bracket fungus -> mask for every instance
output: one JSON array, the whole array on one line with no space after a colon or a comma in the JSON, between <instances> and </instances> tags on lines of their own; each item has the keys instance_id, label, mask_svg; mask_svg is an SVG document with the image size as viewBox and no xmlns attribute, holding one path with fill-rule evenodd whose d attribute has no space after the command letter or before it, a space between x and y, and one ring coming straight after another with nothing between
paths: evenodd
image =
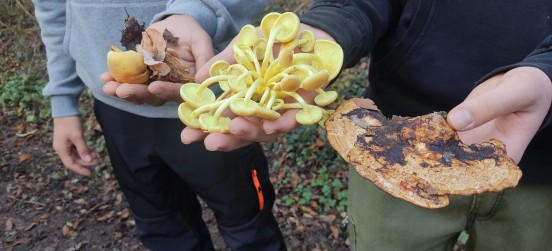
<instances>
[{"instance_id":1,"label":"bracket fungus","mask_svg":"<svg viewBox=\"0 0 552 251\"><path fill-rule=\"evenodd\" d=\"M201 83L186 83L179 89L183 101L177 111L181 121L189 127L209 132L227 133L230 118L225 116L223 111L229 109L238 116L259 118L265 120L275 120L280 118L280 113L288 109L297 109L296 122L307 125L317 123L322 124L333 111L322 108L337 100L337 93L333 91L324 91L323 87L338 75L343 63L343 52L340 46L333 41L317 39L312 31L306 30L299 33L300 20L294 13L289 12L281 13L271 12L262 19L259 32L253 25L245 25L240 31L232 47L236 64L231 64L226 61L218 61L212 64L209 72L210 77ZM301 95L304 92L317 92L313 105L306 102ZM223 92L217 96L208 87L218 83ZM274 49L279 49L279 53L274 56Z\"/></svg>"}]
</instances>

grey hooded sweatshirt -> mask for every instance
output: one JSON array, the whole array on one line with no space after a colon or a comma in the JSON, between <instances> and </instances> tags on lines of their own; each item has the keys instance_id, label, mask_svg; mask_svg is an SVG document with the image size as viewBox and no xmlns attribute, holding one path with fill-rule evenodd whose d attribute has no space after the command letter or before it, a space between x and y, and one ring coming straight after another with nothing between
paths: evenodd
<instances>
[{"instance_id":1,"label":"grey hooded sweatshirt","mask_svg":"<svg viewBox=\"0 0 552 251\"><path fill-rule=\"evenodd\" d=\"M249 23L261 14L268 0L159 0L153 1L137 0L33 0L35 7L35 14L41 29L41 36L46 48L49 81L43 91L44 95L50 97L53 117L62 117L79 115L79 97L87 86L95 98L111 106L140 116L156 118L177 118L177 102L167 102L164 106L156 107L145 105L138 105L118 98L105 95L102 91L103 82L99 80L100 73L108 72L106 58L110 43L122 48L119 43L120 37L120 32L124 27L124 21L127 16L126 11L141 23L149 23L161 20L169 15L178 14L189 15L196 19L211 37L216 51L222 50L239 31L241 27Z\"/></svg>"}]
</instances>

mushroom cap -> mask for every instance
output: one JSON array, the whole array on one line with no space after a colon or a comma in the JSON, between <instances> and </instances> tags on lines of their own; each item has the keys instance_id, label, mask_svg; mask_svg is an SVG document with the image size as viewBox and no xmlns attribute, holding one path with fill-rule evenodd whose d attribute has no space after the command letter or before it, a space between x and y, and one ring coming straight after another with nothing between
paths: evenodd
<instances>
[{"instance_id":1,"label":"mushroom cap","mask_svg":"<svg viewBox=\"0 0 552 251\"><path fill-rule=\"evenodd\" d=\"M278 18L281 14L276 12L269 12L271 13L266 14L261 21L260 26L262 34L264 38L268 39L270 32L274 26L274 24Z\"/></svg>"},{"instance_id":2,"label":"mushroom cap","mask_svg":"<svg viewBox=\"0 0 552 251\"><path fill-rule=\"evenodd\" d=\"M301 124L305 125L309 125L314 124L318 122L323 118L323 114L322 109L316 106L310 105L308 105L301 110L297 112L296 117L296 121Z\"/></svg>"},{"instance_id":3,"label":"mushroom cap","mask_svg":"<svg viewBox=\"0 0 552 251\"><path fill-rule=\"evenodd\" d=\"M317 105L322 107L325 106L326 106L334 102L337 98L337 92L333 91L328 91L320 93L315 97L315 99L314 100Z\"/></svg>"},{"instance_id":4,"label":"mushroom cap","mask_svg":"<svg viewBox=\"0 0 552 251\"><path fill-rule=\"evenodd\" d=\"M217 76L223 74L224 71L230 66L229 62L228 62L224 60L216 60L211 66L209 70L209 75L212 76Z\"/></svg>"},{"instance_id":5,"label":"mushroom cap","mask_svg":"<svg viewBox=\"0 0 552 251\"><path fill-rule=\"evenodd\" d=\"M215 102L216 98L215 94L210 89L206 88L199 92L198 91L200 84L194 83L187 83L182 85L180 89L180 94L183 100L193 107L195 108Z\"/></svg>"},{"instance_id":6,"label":"mushroom cap","mask_svg":"<svg viewBox=\"0 0 552 251\"><path fill-rule=\"evenodd\" d=\"M321 88L328 83L329 78L329 74L327 70L323 69L311 75L310 75L303 80L301 84L301 88L308 91L313 91L317 90Z\"/></svg>"},{"instance_id":7,"label":"mushroom cap","mask_svg":"<svg viewBox=\"0 0 552 251\"><path fill-rule=\"evenodd\" d=\"M195 117L191 116L192 113L195 108L186 102L184 102L179 105L178 110L177 109L179 119L188 127L197 129L201 128L198 118L193 118Z\"/></svg>"},{"instance_id":8,"label":"mushroom cap","mask_svg":"<svg viewBox=\"0 0 552 251\"><path fill-rule=\"evenodd\" d=\"M299 30L300 25L300 21L297 15L291 12L285 12L278 17L275 22L270 32L273 32L279 28L281 29L276 36L275 40L281 43L290 41L295 38Z\"/></svg>"},{"instance_id":9,"label":"mushroom cap","mask_svg":"<svg viewBox=\"0 0 552 251\"><path fill-rule=\"evenodd\" d=\"M229 131L230 118L226 117L218 117L218 118L213 115L208 113L205 113L199 116L199 124L201 125L201 129L202 129L208 132L216 132L225 133Z\"/></svg>"},{"instance_id":10,"label":"mushroom cap","mask_svg":"<svg viewBox=\"0 0 552 251\"><path fill-rule=\"evenodd\" d=\"M235 98L230 104L230 108L235 115L243 116L248 117L246 116L251 116L255 115L256 111L259 106L255 101L249 99L239 98Z\"/></svg>"},{"instance_id":11,"label":"mushroom cap","mask_svg":"<svg viewBox=\"0 0 552 251\"><path fill-rule=\"evenodd\" d=\"M285 68L289 67L292 63L293 61L294 55L293 51L289 48L281 48L278 55L278 59L277 60L281 67Z\"/></svg>"},{"instance_id":12,"label":"mushroom cap","mask_svg":"<svg viewBox=\"0 0 552 251\"><path fill-rule=\"evenodd\" d=\"M293 92L297 90L301 85L301 81L299 77L295 75L288 75L284 77L275 88L275 90L278 91L276 88L277 87L282 90L286 92Z\"/></svg>"},{"instance_id":13,"label":"mushroom cap","mask_svg":"<svg viewBox=\"0 0 552 251\"><path fill-rule=\"evenodd\" d=\"M256 111L255 116L262 119L269 120L276 120L280 118L281 117L280 113L277 112L273 110L262 107L259 106Z\"/></svg>"},{"instance_id":14,"label":"mushroom cap","mask_svg":"<svg viewBox=\"0 0 552 251\"><path fill-rule=\"evenodd\" d=\"M343 62L344 57L342 48L336 43L332 41L326 40L316 40L314 47L314 53L317 57L319 59L313 62L318 69L326 69L329 74L329 81L333 80L337 76L341 69Z\"/></svg>"},{"instance_id":15,"label":"mushroom cap","mask_svg":"<svg viewBox=\"0 0 552 251\"><path fill-rule=\"evenodd\" d=\"M309 30L305 30L300 33L299 41L303 41L300 45L300 47L301 51L306 52L311 52L314 48L314 44L316 40L313 32Z\"/></svg>"},{"instance_id":16,"label":"mushroom cap","mask_svg":"<svg viewBox=\"0 0 552 251\"><path fill-rule=\"evenodd\" d=\"M107 53L107 61L108 69L112 76L116 81L121 83L138 84L142 84L147 82L149 78L150 74L147 66L144 62L143 54L132 50L128 51L112 50Z\"/></svg>"},{"instance_id":17,"label":"mushroom cap","mask_svg":"<svg viewBox=\"0 0 552 251\"><path fill-rule=\"evenodd\" d=\"M258 33L256 29L253 25L249 24L243 26L240 31L237 37L237 44L240 45L244 45L250 47L254 45L258 38Z\"/></svg>"},{"instance_id":18,"label":"mushroom cap","mask_svg":"<svg viewBox=\"0 0 552 251\"><path fill-rule=\"evenodd\" d=\"M267 40L263 38L258 38L254 45L252 49L258 60L262 60L264 59L264 55L267 47Z\"/></svg>"}]
</instances>

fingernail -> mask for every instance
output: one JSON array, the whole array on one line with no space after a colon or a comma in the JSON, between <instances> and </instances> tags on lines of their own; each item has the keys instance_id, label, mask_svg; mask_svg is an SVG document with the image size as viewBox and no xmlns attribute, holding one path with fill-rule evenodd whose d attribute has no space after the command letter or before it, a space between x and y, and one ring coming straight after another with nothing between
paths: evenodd
<instances>
[{"instance_id":1,"label":"fingernail","mask_svg":"<svg viewBox=\"0 0 552 251\"><path fill-rule=\"evenodd\" d=\"M88 162L92 161L92 157L90 155L86 155L85 157L84 155L84 161Z\"/></svg>"},{"instance_id":2,"label":"fingernail","mask_svg":"<svg viewBox=\"0 0 552 251\"><path fill-rule=\"evenodd\" d=\"M460 110L455 112L448 115L452 126L457 130L463 130L470 129L472 126L474 121L472 115L466 110Z\"/></svg>"}]
</instances>

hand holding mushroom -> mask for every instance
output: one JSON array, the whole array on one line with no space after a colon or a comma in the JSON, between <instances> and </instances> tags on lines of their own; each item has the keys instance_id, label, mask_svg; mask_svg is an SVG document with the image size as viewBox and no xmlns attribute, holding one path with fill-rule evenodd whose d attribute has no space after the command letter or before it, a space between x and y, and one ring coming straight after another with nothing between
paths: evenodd
<instances>
[{"instance_id":1,"label":"hand holding mushroom","mask_svg":"<svg viewBox=\"0 0 552 251\"><path fill-rule=\"evenodd\" d=\"M126 47L126 51L112 46L112 51L108 53L108 59L109 73L104 73L100 78L105 84L103 90L108 95L122 98L128 101L140 104L145 103L155 106L161 105L167 101L181 101L178 91L182 83L193 80L193 72L208 61L213 55L212 41L210 37L193 17L181 15L172 15L161 21L154 23L145 31L130 15L125 21L126 27L123 33L122 44ZM167 38L166 33L167 29L171 34L171 38ZM127 34L134 29L133 36ZM138 37L138 41L128 42L137 39L133 37ZM136 35L137 31L141 35Z\"/></svg>"},{"instance_id":2,"label":"hand holding mushroom","mask_svg":"<svg viewBox=\"0 0 552 251\"><path fill-rule=\"evenodd\" d=\"M289 13L271 13L263 18L260 28L262 35L258 35L257 29L250 25L244 26L235 40L220 54L211 59L206 66L211 65L209 69L201 68L195 80L204 80L200 83L189 83L182 86L181 95L184 100L179 109L179 117L188 127L182 132L182 142L189 143L204 139L208 150L231 150L255 141L267 141L275 138L274 132L289 132L299 124L314 124L322 121L331 113L322 107L334 102L338 93L324 91L323 87L332 79L336 77L342 66L343 54L341 49L328 34L320 30L300 23L296 15ZM217 98L207 87L218 84L224 92ZM233 115L225 114L225 110L231 110Z\"/></svg>"}]
</instances>

